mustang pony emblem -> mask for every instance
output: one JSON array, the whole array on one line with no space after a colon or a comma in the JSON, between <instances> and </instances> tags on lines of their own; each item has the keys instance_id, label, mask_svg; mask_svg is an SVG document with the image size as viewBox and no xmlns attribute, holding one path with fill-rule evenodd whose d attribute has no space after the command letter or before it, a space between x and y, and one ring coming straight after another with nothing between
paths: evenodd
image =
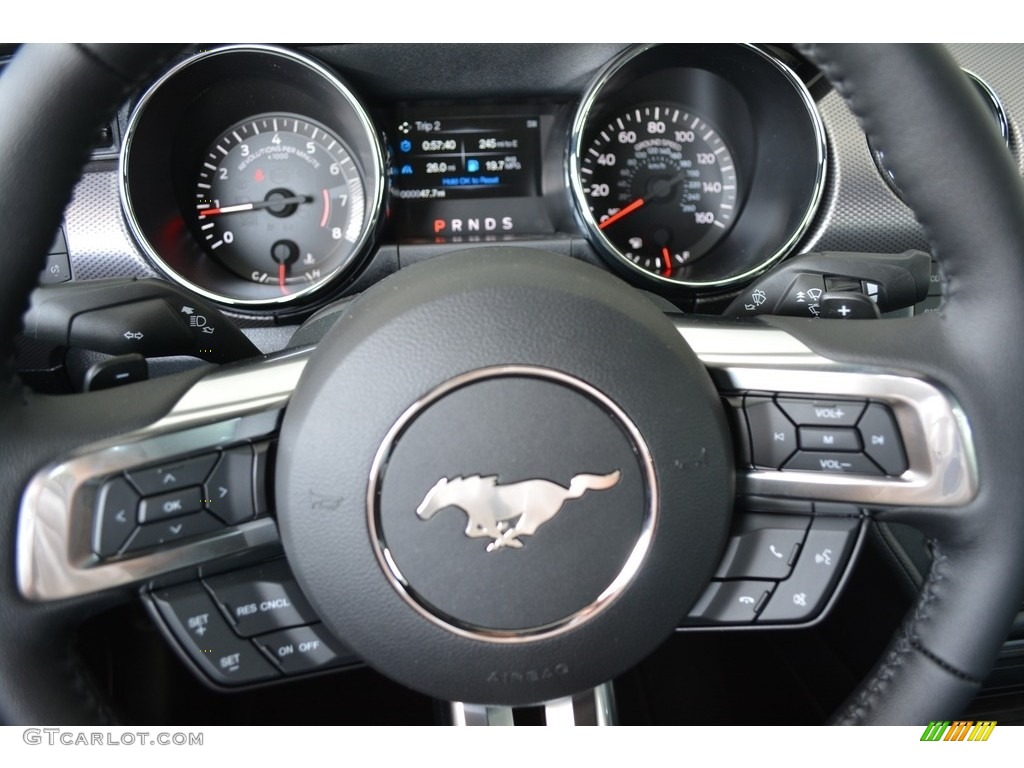
<instances>
[{"instance_id":1,"label":"mustang pony emblem","mask_svg":"<svg viewBox=\"0 0 1024 768\"><path fill-rule=\"evenodd\" d=\"M544 479L534 479L508 484L498 484L496 475L442 478L427 493L415 512L422 520L429 520L440 510L450 506L461 508L468 517L465 533L468 538L489 537L493 539L487 546L487 551L492 552L506 547L521 548L523 544L518 537L533 534L557 514L567 500L579 498L589 491L608 490L620 481L621 472L616 470L606 475L580 474L572 477L568 488Z\"/></svg>"}]
</instances>

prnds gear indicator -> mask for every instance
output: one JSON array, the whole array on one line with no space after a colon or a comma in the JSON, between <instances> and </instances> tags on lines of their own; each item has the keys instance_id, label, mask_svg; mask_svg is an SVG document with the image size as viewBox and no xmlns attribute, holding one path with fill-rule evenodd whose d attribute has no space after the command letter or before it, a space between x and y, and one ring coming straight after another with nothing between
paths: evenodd
<instances>
[{"instance_id":1,"label":"prnds gear indicator","mask_svg":"<svg viewBox=\"0 0 1024 768\"><path fill-rule=\"evenodd\" d=\"M615 115L593 135L582 154L580 166L581 185L591 215L613 251L642 270L670 280L683 267L705 255L727 233L737 214L737 174L731 152L716 130L697 113L681 105L668 102L636 105Z\"/></svg>"}]
</instances>

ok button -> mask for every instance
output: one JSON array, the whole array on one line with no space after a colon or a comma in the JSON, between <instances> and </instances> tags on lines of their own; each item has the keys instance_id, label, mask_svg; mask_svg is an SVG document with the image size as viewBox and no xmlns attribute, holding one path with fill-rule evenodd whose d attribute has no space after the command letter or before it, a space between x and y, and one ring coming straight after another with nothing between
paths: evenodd
<instances>
[{"instance_id":1,"label":"ok button","mask_svg":"<svg viewBox=\"0 0 1024 768\"><path fill-rule=\"evenodd\" d=\"M176 517L201 511L202 507L201 494L201 488L196 486L155 496L147 497L140 502L138 519L141 524Z\"/></svg>"}]
</instances>

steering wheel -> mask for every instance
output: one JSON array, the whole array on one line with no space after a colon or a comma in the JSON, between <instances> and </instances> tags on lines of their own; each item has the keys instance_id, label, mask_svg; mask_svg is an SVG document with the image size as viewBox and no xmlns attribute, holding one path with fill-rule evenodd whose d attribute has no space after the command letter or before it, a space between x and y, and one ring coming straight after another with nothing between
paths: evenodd
<instances>
[{"instance_id":1,"label":"steering wheel","mask_svg":"<svg viewBox=\"0 0 1024 768\"><path fill-rule=\"evenodd\" d=\"M5 184L0 187L1 329L0 506L6 542L0 554L0 722L99 723L114 718L71 652L74 629L90 614L137 595L139 583L278 541L324 622L379 670L440 699L511 705L566 697L612 678L648 654L692 607L715 572L736 493L856 503L874 520L911 523L929 538L935 560L918 599L877 665L833 718L838 723L912 724L955 717L978 691L1021 601L1024 590L1024 474L1017 467L1023 419L1019 393L1024 361L1003 348L1007 326L1024 313L1024 200L1020 180L959 69L945 51L931 46L816 45L805 50L849 103L876 148L881 148L940 259L948 288L941 311L918 317L859 322L770 318L753 325L667 317L636 292L592 266L521 248L480 248L401 270L360 297L314 350L86 394L52 397L26 391L12 369L14 339L46 249L99 124L165 52L139 46L26 46L0 78L0 146L5 147ZM93 477L122 470L126 445L144 462L201 437L214 447L261 429L278 435L277 520L253 520L188 551L187 557L98 563L81 552L82 495ZM738 390L871 399L891 404L903 433L910 468L899 477L827 479L803 473L745 471L734 467L734 441L719 393ZM488 482L484 464L499 474L492 487L529 477L530 511L552 508L530 524L429 515L429 497L460 481ZM540 500L543 481L592 505L573 510ZM45 155L36 151L40 124L51 132ZM477 547L464 563L455 542Z\"/></svg>"}]
</instances>

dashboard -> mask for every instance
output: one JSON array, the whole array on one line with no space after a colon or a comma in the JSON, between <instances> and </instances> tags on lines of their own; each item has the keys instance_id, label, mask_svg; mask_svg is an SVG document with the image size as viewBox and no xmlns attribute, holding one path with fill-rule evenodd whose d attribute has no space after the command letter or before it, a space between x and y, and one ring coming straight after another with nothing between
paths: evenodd
<instances>
[{"instance_id":1,"label":"dashboard","mask_svg":"<svg viewBox=\"0 0 1024 768\"><path fill-rule=\"evenodd\" d=\"M884 167L884 156L870 148L847 108L814 68L787 46L767 45L353 45L295 47L238 45L190 50L124 105L76 190L63 225L71 280L161 276L217 304L244 327L294 326L334 300L355 294L402 266L477 243L528 244L596 263L685 311L719 312L752 280L788 255L810 250L895 252L928 245ZM993 97L1009 148L1020 162L1013 109L1021 93L1008 50L962 46L953 50ZM282 345L285 335L278 334L262 346Z\"/></svg>"}]
</instances>

